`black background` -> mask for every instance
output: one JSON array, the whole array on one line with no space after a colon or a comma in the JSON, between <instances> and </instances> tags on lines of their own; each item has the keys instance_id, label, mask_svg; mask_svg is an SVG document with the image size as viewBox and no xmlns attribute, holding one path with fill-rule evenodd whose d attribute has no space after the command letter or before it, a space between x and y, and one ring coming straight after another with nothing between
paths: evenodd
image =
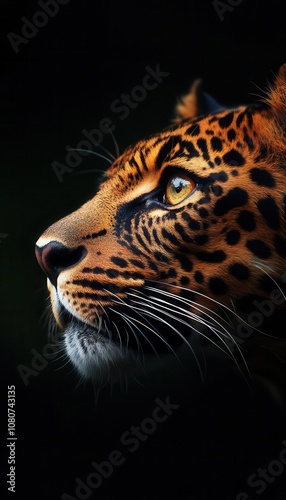
<instances>
[{"instance_id":1,"label":"black background","mask_svg":"<svg viewBox=\"0 0 286 500\"><path fill-rule=\"evenodd\" d=\"M3 388L1 403L4 462L1 481L2 499L6 494L7 455L6 440L7 385L16 385L17 474L15 498L58 500L65 492L75 497L76 476L84 480L92 470L91 461L106 461L113 450L120 448L126 459L88 498L158 499L177 498L187 500L238 499L241 491L248 493L250 498L281 500L285 498L282 473L259 495L247 483L248 476L278 458L286 436L283 418L277 409L258 395L252 395L237 375L210 360L208 384L202 388L192 370L181 376L182 391L169 376L163 384L164 375L155 371L153 382L141 387L131 383L128 393L115 386L112 394L108 386L102 390L96 403L93 388L88 384L78 384L78 379L64 358L52 360L36 369L34 355L46 348L48 327L43 316L46 304L45 280L34 258L34 242L48 225L74 209L93 194L96 184L96 169L106 168L104 161L93 156L86 159L59 181L51 165L53 161L65 162L66 146L75 147L82 138L82 130L96 128L102 118L109 117L115 126L114 134L121 150L134 141L166 126L172 117L175 102L195 78L202 77L207 91L225 105L254 101L261 97L280 65L286 61L286 35L283 2L243 1L224 13L221 21L212 1L130 2L71 0L26 43L20 43L17 55L6 35L12 32L21 36L23 16L30 20L41 8L34 0L18 2L1 0L1 165L0 169L1 207L0 238L1 278L1 365ZM122 447L120 437L133 425L138 425L151 415L157 398L164 400L168 395L180 408L132 453ZM154 90L147 92L146 98L123 120L111 110L112 102L142 83L148 65L155 69L157 65L169 75ZM19 372L19 365L32 369L26 385ZM107 136L102 144L115 154L115 145Z\"/></svg>"}]
</instances>

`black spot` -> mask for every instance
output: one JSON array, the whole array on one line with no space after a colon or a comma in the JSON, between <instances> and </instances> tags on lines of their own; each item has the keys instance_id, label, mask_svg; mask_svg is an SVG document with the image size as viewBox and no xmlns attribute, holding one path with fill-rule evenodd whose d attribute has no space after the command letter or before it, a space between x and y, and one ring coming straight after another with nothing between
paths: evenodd
<instances>
[{"instance_id":1,"label":"black spot","mask_svg":"<svg viewBox=\"0 0 286 500\"><path fill-rule=\"evenodd\" d=\"M231 245L235 245L239 242L240 238L240 232L236 230L230 230L226 235L226 236L225 240L227 244Z\"/></svg>"},{"instance_id":2,"label":"black spot","mask_svg":"<svg viewBox=\"0 0 286 500\"><path fill-rule=\"evenodd\" d=\"M132 272L124 271L126 272L122 272L121 275L122 276L127 280L131 278L132 279L139 279L144 280L145 278L144 274L143 274L136 272Z\"/></svg>"},{"instance_id":3,"label":"black spot","mask_svg":"<svg viewBox=\"0 0 286 500\"><path fill-rule=\"evenodd\" d=\"M213 185L211 189L215 196L221 196L223 192L223 188L219 185Z\"/></svg>"},{"instance_id":4,"label":"black spot","mask_svg":"<svg viewBox=\"0 0 286 500\"><path fill-rule=\"evenodd\" d=\"M154 256L157 261L169 263L169 258L165 255L158 251L155 251L154 254Z\"/></svg>"},{"instance_id":5,"label":"black spot","mask_svg":"<svg viewBox=\"0 0 286 500\"><path fill-rule=\"evenodd\" d=\"M248 122L249 127L252 128L253 124L253 121L252 112L248 110L247 112L246 110L246 114Z\"/></svg>"},{"instance_id":6,"label":"black spot","mask_svg":"<svg viewBox=\"0 0 286 500\"><path fill-rule=\"evenodd\" d=\"M182 219L186 221L188 223L188 227L193 230L197 230L200 229L200 223L191 217L190 216L187 212L183 212L182 215Z\"/></svg>"},{"instance_id":7,"label":"black spot","mask_svg":"<svg viewBox=\"0 0 286 500\"><path fill-rule=\"evenodd\" d=\"M142 230L145 237L149 244L151 243L151 241L150 234L148 230L144 225L142 229Z\"/></svg>"},{"instance_id":8,"label":"black spot","mask_svg":"<svg viewBox=\"0 0 286 500\"><path fill-rule=\"evenodd\" d=\"M249 270L244 264L238 263L234 263L229 266L229 270L230 274L231 274L238 279L243 280L247 279L249 276Z\"/></svg>"},{"instance_id":9,"label":"black spot","mask_svg":"<svg viewBox=\"0 0 286 500\"><path fill-rule=\"evenodd\" d=\"M196 136L200 134L200 128L199 124L195 124L191 125L186 131L186 134L193 136Z\"/></svg>"},{"instance_id":10,"label":"black spot","mask_svg":"<svg viewBox=\"0 0 286 500\"><path fill-rule=\"evenodd\" d=\"M197 252L196 255L198 259L204 262L213 263L217 263L222 262L225 260L226 256L225 252L221 250L215 250L217 251L209 252Z\"/></svg>"},{"instance_id":11,"label":"black spot","mask_svg":"<svg viewBox=\"0 0 286 500\"><path fill-rule=\"evenodd\" d=\"M135 236L138 242L147 252L149 251L149 247L145 242L142 237L140 233L139 235L138 231L136 234L135 232Z\"/></svg>"},{"instance_id":12,"label":"black spot","mask_svg":"<svg viewBox=\"0 0 286 500\"><path fill-rule=\"evenodd\" d=\"M220 165L221 163L221 158L217 156L216 156L214 160L216 165Z\"/></svg>"},{"instance_id":13,"label":"black spot","mask_svg":"<svg viewBox=\"0 0 286 500\"><path fill-rule=\"evenodd\" d=\"M246 231L252 231L255 229L256 225L255 219L253 214L250 212L246 210L242 210L237 218L237 222L242 229Z\"/></svg>"},{"instance_id":14,"label":"black spot","mask_svg":"<svg viewBox=\"0 0 286 500\"><path fill-rule=\"evenodd\" d=\"M98 237L103 236L108 233L107 232L105 229L102 230L95 233L89 234L85 236L82 237L82 239L90 239L90 238L94 239Z\"/></svg>"},{"instance_id":15,"label":"black spot","mask_svg":"<svg viewBox=\"0 0 286 500\"><path fill-rule=\"evenodd\" d=\"M194 242L199 245L203 245L207 243L209 238L208 235L204 234L202 235L196 235L194 238Z\"/></svg>"},{"instance_id":16,"label":"black spot","mask_svg":"<svg viewBox=\"0 0 286 500\"><path fill-rule=\"evenodd\" d=\"M286 257L286 239L280 236L281 235L276 235L274 238L274 243L276 252L281 256L284 258Z\"/></svg>"},{"instance_id":17,"label":"black spot","mask_svg":"<svg viewBox=\"0 0 286 500\"><path fill-rule=\"evenodd\" d=\"M250 137L247 132L247 128L245 126L244 128L244 138L243 136L244 140L244 141L247 145L249 149L249 151L253 151L254 147L253 141Z\"/></svg>"},{"instance_id":18,"label":"black spot","mask_svg":"<svg viewBox=\"0 0 286 500\"><path fill-rule=\"evenodd\" d=\"M245 116L245 111L242 112L237 116L236 123L237 128L239 128Z\"/></svg>"},{"instance_id":19,"label":"black spot","mask_svg":"<svg viewBox=\"0 0 286 500\"><path fill-rule=\"evenodd\" d=\"M133 265L139 268L144 269L145 267L144 263L141 261L137 259L129 259L129 262Z\"/></svg>"},{"instance_id":20,"label":"black spot","mask_svg":"<svg viewBox=\"0 0 286 500\"><path fill-rule=\"evenodd\" d=\"M161 233L163 238L166 239L172 243L172 244L177 245L179 244L179 242L175 235L172 233L168 231L164 228L163 228Z\"/></svg>"},{"instance_id":21,"label":"black spot","mask_svg":"<svg viewBox=\"0 0 286 500\"><path fill-rule=\"evenodd\" d=\"M170 211L168 215L168 219L171 220L175 220L177 219L177 215L175 211L173 210L174 211Z\"/></svg>"},{"instance_id":22,"label":"black spot","mask_svg":"<svg viewBox=\"0 0 286 500\"><path fill-rule=\"evenodd\" d=\"M181 136L179 135L172 135L172 136L168 138L164 144L161 147L157 156L156 161L156 169L160 169L163 163L164 162L168 161L170 158L170 154L174 149L177 144L180 144L181 140ZM198 152L197 151L197 156L199 156Z\"/></svg>"},{"instance_id":23,"label":"black spot","mask_svg":"<svg viewBox=\"0 0 286 500\"><path fill-rule=\"evenodd\" d=\"M168 271L168 277L174 278L177 277L177 272L174 268L170 268Z\"/></svg>"},{"instance_id":24,"label":"black spot","mask_svg":"<svg viewBox=\"0 0 286 500\"><path fill-rule=\"evenodd\" d=\"M219 118L218 122L220 127L223 128L228 128L231 124L233 120L234 113L232 112L230 112L224 116L220 118Z\"/></svg>"},{"instance_id":25,"label":"black spot","mask_svg":"<svg viewBox=\"0 0 286 500\"><path fill-rule=\"evenodd\" d=\"M206 140L202 138L201 138L197 140L197 146L199 147L203 154L203 158L207 161L209 160L209 156L207 144Z\"/></svg>"},{"instance_id":26,"label":"black spot","mask_svg":"<svg viewBox=\"0 0 286 500\"><path fill-rule=\"evenodd\" d=\"M263 146L260 146L260 150L259 155L258 155L254 158L254 162L257 163L264 159L265 159L266 155L267 157L268 152L267 147L265 145L261 145Z\"/></svg>"},{"instance_id":27,"label":"black spot","mask_svg":"<svg viewBox=\"0 0 286 500\"><path fill-rule=\"evenodd\" d=\"M91 268L87 267L83 268L82 272L85 273L101 274L105 274L105 270L102 268L97 266L93 268Z\"/></svg>"},{"instance_id":28,"label":"black spot","mask_svg":"<svg viewBox=\"0 0 286 500\"><path fill-rule=\"evenodd\" d=\"M225 282L222 278L217 277L213 277L209 279L209 287L211 291L215 294L223 294L227 292L227 286Z\"/></svg>"},{"instance_id":29,"label":"black spot","mask_svg":"<svg viewBox=\"0 0 286 500\"><path fill-rule=\"evenodd\" d=\"M123 237L128 243L132 243L133 239L132 235L125 233L123 236ZM121 243L124 247L124 242L120 241L120 245Z\"/></svg>"},{"instance_id":30,"label":"black spot","mask_svg":"<svg viewBox=\"0 0 286 500\"><path fill-rule=\"evenodd\" d=\"M145 160L145 156L142 150L140 152L140 156L141 164L142 164L145 171L148 171L148 167ZM146 153L147 155L147 152Z\"/></svg>"},{"instance_id":31,"label":"black spot","mask_svg":"<svg viewBox=\"0 0 286 500\"><path fill-rule=\"evenodd\" d=\"M236 137L236 133L234 129L232 127L229 131L228 129L227 136L229 141L233 141Z\"/></svg>"},{"instance_id":32,"label":"black spot","mask_svg":"<svg viewBox=\"0 0 286 500\"><path fill-rule=\"evenodd\" d=\"M205 208L200 208L198 211L199 215L204 218L205 217L207 217L209 213L208 212Z\"/></svg>"},{"instance_id":33,"label":"black spot","mask_svg":"<svg viewBox=\"0 0 286 500\"><path fill-rule=\"evenodd\" d=\"M191 279L186 276L182 276L180 280L180 284L183 286L185 286L189 285L190 281L190 280Z\"/></svg>"},{"instance_id":34,"label":"black spot","mask_svg":"<svg viewBox=\"0 0 286 500\"><path fill-rule=\"evenodd\" d=\"M208 123L211 124L218 121L218 117L215 115L213 116L209 119Z\"/></svg>"},{"instance_id":35,"label":"black spot","mask_svg":"<svg viewBox=\"0 0 286 500\"><path fill-rule=\"evenodd\" d=\"M215 136L216 137L212 137L210 143L213 150L214 151L222 151L223 145L221 139Z\"/></svg>"},{"instance_id":36,"label":"black spot","mask_svg":"<svg viewBox=\"0 0 286 500\"><path fill-rule=\"evenodd\" d=\"M152 260L149 260L148 263L149 268L155 271L156 272L160 271L158 269L158 268L157 264Z\"/></svg>"},{"instance_id":37,"label":"black spot","mask_svg":"<svg viewBox=\"0 0 286 500\"><path fill-rule=\"evenodd\" d=\"M199 157L200 155L199 153L192 142L186 141L185 140L186 149L188 153L188 158Z\"/></svg>"},{"instance_id":38,"label":"black spot","mask_svg":"<svg viewBox=\"0 0 286 500\"><path fill-rule=\"evenodd\" d=\"M265 169L259 168L254 168L250 170L250 177L252 181L259 185L267 187L275 187L275 180L270 172Z\"/></svg>"},{"instance_id":39,"label":"black spot","mask_svg":"<svg viewBox=\"0 0 286 500\"><path fill-rule=\"evenodd\" d=\"M204 282L204 278L203 274L199 271L196 271L194 274L194 279L198 282L196 283L202 284Z\"/></svg>"},{"instance_id":40,"label":"black spot","mask_svg":"<svg viewBox=\"0 0 286 500\"><path fill-rule=\"evenodd\" d=\"M110 279L118 277L119 273L119 271L115 269L106 269L106 274Z\"/></svg>"},{"instance_id":41,"label":"black spot","mask_svg":"<svg viewBox=\"0 0 286 500\"><path fill-rule=\"evenodd\" d=\"M232 176L237 177L238 175L238 171L236 170L232 170L231 173Z\"/></svg>"},{"instance_id":42,"label":"black spot","mask_svg":"<svg viewBox=\"0 0 286 500\"><path fill-rule=\"evenodd\" d=\"M187 234L186 233L184 228L181 224L176 222L174 226L175 231L178 233L183 241L188 243L192 242L192 238Z\"/></svg>"},{"instance_id":43,"label":"black spot","mask_svg":"<svg viewBox=\"0 0 286 500\"><path fill-rule=\"evenodd\" d=\"M112 262L119 267L124 268L128 267L128 262L126 260L119 257L112 256L110 260L112 261L110 262Z\"/></svg>"},{"instance_id":44,"label":"black spot","mask_svg":"<svg viewBox=\"0 0 286 500\"><path fill-rule=\"evenodd\" d=\"M257 204L259 212L260 212L265 219L271 229L278 229L280 226L280 219L279 210L274 199L270 196L267 196L267 197L259 200Z\"/></svg>"},{"instance_id":45,"label":"black spot","mask_svg":"<svg viewBox=\"0 0 286 500\"><path fill-rule=\"evenodd\" d=\"M183 254L175 253L174 255L181 265L182 269L187 272L189 272L191 271L193 267L193 263L191 261L187 256Z\"/></svg>"},{"instance_id":46,"label":"black spot","mask_svg":"<svg viewBox=\"0 0 286 500\"><path fill-rule=\"evenodd\" d=\"M152 234L153 234L153 237L156 243L159 245L161 244L161 242L158 236L157 231L154 227Z\"/></svg>"},{"instance_id":47,"label":"black spot","mask_svg":"<svg viewBox=\"0 0 286 500\"><path fill-rule=\"evenodd\" d=\"M255 255L260 258L266 259L270 257L271 255L271 251L267 245L262 241L260 240L255 239L253 240L248 240L246 245L249 250Z\"/></svg>"},{"instance_id":48,"label":"black spot","mask_svg":"<svg viewBox=\"0 0 286 500\"><path fill-rule=\"evenodd\" d=\"M231 149L231 150L224 154L223 157L224 162L228 165L233 166L241 166L245 164L245 160L243 156L237 150L233 149Z\"/></svg>"},{"instance_id":49,"label":"black spot","mask_svg":"<svg viewBox=\"0 0 286 500\"><path fill-rule=\"evenodd\" d=\"M238 207L242 206L246 204L248 200L248 195L246 191L238 187L232 189L224 196L217 201L214 208L214 215L221 216L227 214L231 210Z\"/></svg>"}]
</instances>

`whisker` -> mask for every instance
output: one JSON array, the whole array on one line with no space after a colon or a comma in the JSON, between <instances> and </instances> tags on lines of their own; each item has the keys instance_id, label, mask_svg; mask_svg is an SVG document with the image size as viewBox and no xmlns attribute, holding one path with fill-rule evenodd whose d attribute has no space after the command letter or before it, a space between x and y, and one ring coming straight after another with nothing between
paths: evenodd
<instances>
[{"instance_id":1,"label":"whisker","mask_svg":"<svg viewBox=\"0 0 286 500\"><path fill-rule=\"evenodd\" d=\"M280 292L284 299L285 301L286 299L286 297L283 291L276 280L265 270L265 268L255 263L255 267L256 267L266 274L273 282L277 288Z\"/></svg>"},{"instance_id":2,"label":"whisker","mask_svg":"<svg viewBox=\"0 0 286 500\"><path fill-rule=\"evenodd\" d=\"M196 310L200 313L205 315L220 326L220 327L224 329L229 337L229 333L226 328L222 326L221 322L214 318L208 313L210 312L215 316L217 316L220 320L222 319L218 314L204 306L200 307L202 305L193 301L179 297L169 292L165 292L160 290L155 290L161 293L165 296L167 295L185 304L192 306L192 309ZM172 303L172 307L176 309L179 312L177 313L188 318L190 312ZM159 302L167 305L163 307L168 308L170 307L170 303L167 301L158 297L152 295L151 298L157 302ZM143 296L143 299L147 300L147 298ZM232 326L231 322L228 326Z\"/></svg>"},{"instance_id":3,"label":"whisker","mask_svg":"<svg viewBox=\"0 0 286 500\"><path fill-rule=\"evenodd\" d=\"M214 311L203 305L186 298L183 298L174 294L173 293L150 287L146 287L157 293L161 293L164 297L167 296L173 298L177 301L192 307L192 309L196 310L200 313L208 317L212 321L216 323L227 332L226 333L229 337L229 333L227 328L223 327L221 321L223 321L229 327L233 328L233 325L222 318L219 314ZM172 306L177 308L184 312L180 314L188 314L186 310L172 304ZM163 300L155 296L153 300ZM165 301L168 305L170 303Z\"/></svg>"},{"instance_id":4,"label":"whisker","mask_svg":"<svg viewBox=\"0 0 286 500\"><path fill-rule=\"evenodd\" d=\"M136 307L132 307L132 310L141 311L139 312L144 313L144 318L147 314L148 315L154 319L166 325L178 335L188 347L191 351L197 363L198 368L202 379L203 379L203 375L201 369L201 367L197 359L197 357L193 348L181 332L178 331L173 325L166 321L160 316L156 314L141 308ZM160 336L161 340L171 349L174 355L178 358L178 357L174 350L173 349L165 339ZM149 307L154 309L157 311L159 310L153 306L153 308L150 304ZM180 320L181 323L186 325L189 326L187 323ZM161 312L165 313L169 318L171 316L163 311ZM177 319L176 317L171 315L172 319Z\"/></svg>"},{"instance_id":5,"label":"whisker","mask_svg":"<svg viewBox=\"0 0 286 500\"><path fill-rule=\"evenodd\" d=\"M80 148L68 148L68 151L73 151L82 152L87 154L91 154L101 158L107 161L108 163L112 164L115 159L105 148L100 148L103 149L109 153L112 158L108 158L108 157L101 154L97 152Z\"/></svg>"},{"instance_id":6,"label":"whisker","mask_svg":"<svg viewBox=\"0 0 286 500\"><path fill-rule=\"evenodd\" d=\"M120 153L118 143L116 140L114 135L111 129L108 129L108 133L109 132L111 136L115 147L116 157L115 156L114 160L120 156Z\"/></svg>"},{"instance_id":7,"label":"whisker","mask_svg":"<svg viewBox=\"0 0 286 500\"><path fill-rule=\"evenodd\" d=\"M225 350L212 339L194 326L179 318L170 313L171 307L169 304L169 308L165 307L164 310L160 310L160 313L165 315L169 318L170 317L179 323L189 328L191 332L195 332L200 336L204 338L211 343L217 348L221 350L227 356L234 361L240 372L244 375L239 364L234 356L232 351L227 343L221 336L219 330L212 328L208 322L206 323L203 318L199 317L200 316L190 314L190 319L200 323L205 326L214 333L214 334L219 340L225 348ZM232 341L235 345L238 351L249 376L250 374L247 364L239 346L235 341L229 333L227 338ZM169 325L180 336L192 351L197 362L196 356L190 344L180 332L176 328ZM159 310L151 303L147 305L151 309ZM162 321L162 319L150 312L151 316L156 318ZM146 303L144 303L144 308L146 305ZM146 310L144 314L148 313Z\"/></svg>"},{"instance_id":8,"label":"whisker","mask_svg":"<svg viewBox=\"0 0 286 500\"><path fill-rule=\"evenodd\" d=\"M170 284L168 282L168 287L172 287L176 289L182 290L186 292L193 293L215 304L219 308L226 314L226 311L232 315L240 322L250 327L258 333L263 334L261 335L270 336L258 328L249 324L248 322L235 311L225 304L220 302L219 301L200 292L176 285ZM170 296L176 297L176 300L185 300L193 306L193 301L185 298L183 299L175 294L159 289L150 287L157 293L160 293L166 295L171 294ZM201 304L198 305L203 309L209 310L214 315L222 319L220 315L214 311ZM152 280L153 283L157 283L164 286L165 284L159 281ZM231 328L234 328L233 324L230 324Z\"/></svg>"},{"instance_id":9,"label":"whisker","mask_svg":"<svg viewBox=\"0 0 286 500\"><path fill-rule=\"evenodd\" d=\"M145 315L141 314L137 311L136 311L138 315L139 316L143 318L144 323L140 322L139 323L156 335L156 337L163 341L172 352L175 356L178 360L178 358L175 352L165 339L164 340L158 331L145 316ZM122 304L126 307L130 308L134 312L134 308L123 300L124 299L120 298L115 294L110 294L113 295L116 300L113 302L118 304L118 303ZM150 344L150 341L143 335L146 341ZM146 324L146 320L150 326L149 328ZM155 346L151 346L152 348Z\"/></svg>"},{"instance_id":10,"label":"whisker","mask_svg":"<svg viewBox=\"0 0 286 500\"><path fill-rule=\"evenodd\" d=\"M151 342L143 333L136 323L140 324L140 325L145 327L144 323L140 322L140 321L133 318L132 319L127 315L121 312L111 308L111 312L112 311L117 314L124 319L129 326L133 325L142 335L142 336L149 344L154 351L158 358L158 354L155 348ZM141 350L142 350L142 346L138 340L138 337L135 333L135 338L137 345L137 347ZM133 328L132 327L131 330L133 334L134 332ZM148 327L150 330L152 329Z\"/></svg>"}]
</instances>

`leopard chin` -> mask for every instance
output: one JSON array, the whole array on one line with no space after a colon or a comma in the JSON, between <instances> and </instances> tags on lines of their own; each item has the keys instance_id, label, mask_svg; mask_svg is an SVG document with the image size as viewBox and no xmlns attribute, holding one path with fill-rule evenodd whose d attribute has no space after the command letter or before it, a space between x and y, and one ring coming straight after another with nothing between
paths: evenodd
<instances>
[{"instance_id":1,"label":"leopard chin","mask_svg":"<svg viewBox=\"0 0 286 500\"><path fill-rule=\"evenodd\" d=\"M120 366L127 365L129 360L131 364L131 356L129 352L106 335L106 333L96 329L86 324L80 323L76 320L69 323L64 332L64 342L67 356L81 376L88 379L98 378L100 376L112 375L113 370L116 371L120 370Z\"/></svg>"}]
</instances>

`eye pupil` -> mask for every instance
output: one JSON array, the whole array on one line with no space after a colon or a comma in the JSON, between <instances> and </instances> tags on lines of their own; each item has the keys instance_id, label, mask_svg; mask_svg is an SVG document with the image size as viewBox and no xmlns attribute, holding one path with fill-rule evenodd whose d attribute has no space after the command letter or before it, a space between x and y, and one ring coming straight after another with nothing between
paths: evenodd
<instances>
[{"instance_id":1,"label":"eye pupil","mask_svg":"<svg viewBox=\"0 0 286 500\"><path fill-rule=\"evenodd\" d=\"M170 178L167 185L165 198L169 205L176 205L183 201L190 195L194 188L195 184L191 178L186 174L177 174Z\"/></svg>"}]
</instances>

